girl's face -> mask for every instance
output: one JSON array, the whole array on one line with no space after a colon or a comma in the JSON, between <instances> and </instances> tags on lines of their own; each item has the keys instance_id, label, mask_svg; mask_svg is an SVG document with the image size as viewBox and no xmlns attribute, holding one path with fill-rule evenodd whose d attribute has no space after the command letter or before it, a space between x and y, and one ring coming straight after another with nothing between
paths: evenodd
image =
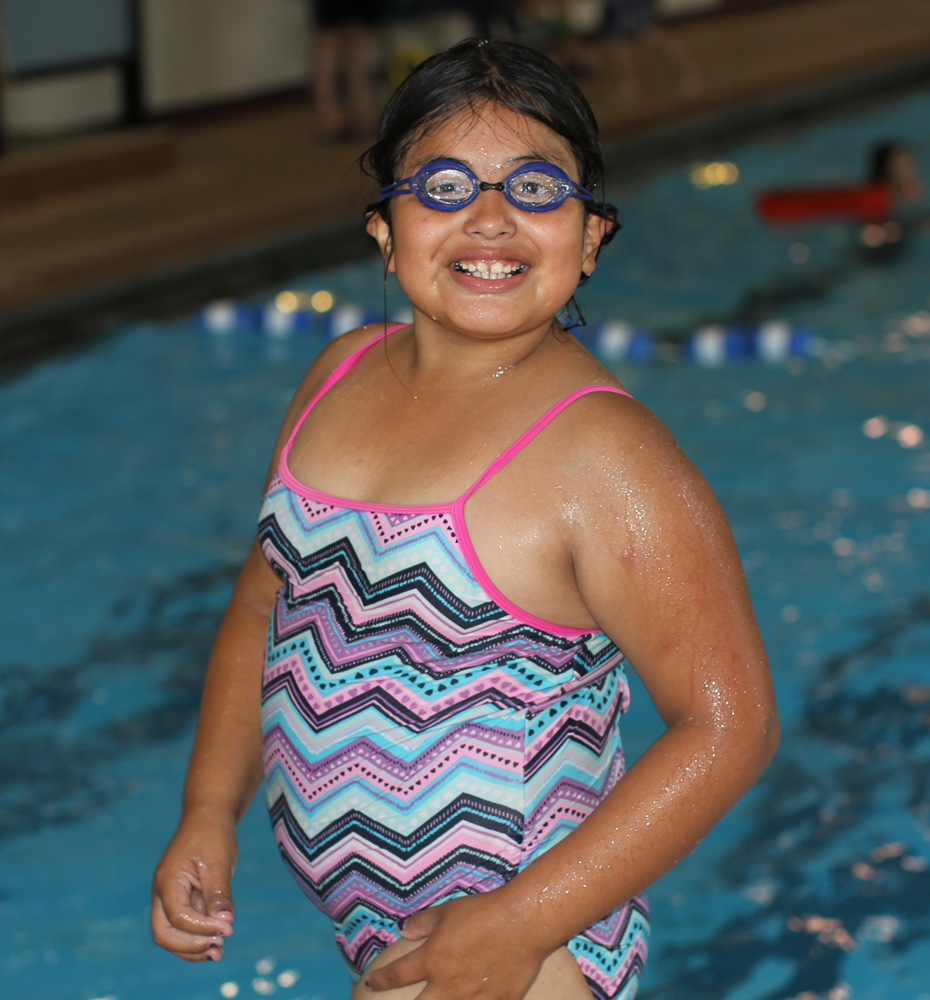
<instances>
[{"instance_id":1,"label":"girl's face","mask_svg":"<svg viewBox=\"0 0 930 1000\"><path fill-rule=\"evenodd\" d=\"M595 255L608 223L596 215L585 216L583 202L573 196L552 211L533 213L514 207L499 190L483 190L469 206L445 213L424 205L411 193L392 198L390 227L377 212L369 219L368 230L381 246L388 270L394 272L412 304L418 324L429 323L485 340L549 330L553 319L575 291L581 272L590 274L595 268ZM401 164L398 179L408 177L424 164L437 159L455 160L467 166L480 180L496 184L525 163L544 160L561 168L576 182L580 181L577 165L569 143L542 123L497 105L490 105L476 113L468 109L429 132L411 147Z\"/></svg>"}]
</instances>

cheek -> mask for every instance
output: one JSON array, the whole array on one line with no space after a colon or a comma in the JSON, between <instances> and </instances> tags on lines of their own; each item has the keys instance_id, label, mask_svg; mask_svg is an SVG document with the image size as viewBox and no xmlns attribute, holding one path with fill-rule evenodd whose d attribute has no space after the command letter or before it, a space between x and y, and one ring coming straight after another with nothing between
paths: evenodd
<instances>
[{"instance_id":1,"label":"cheek","mask_svg":"<svg viewBox=\"0 0 930 1000\"><path fill-rule=\"evenodd\" d=\"M576 220L571 220L556 226L549 227L546 231L540 232L536 238L537 245L541 248L544 258L548 258L553 268L560 274L564 273L567 279L577 280L586 256L587 243L585 228Z\"/></svg>"},{"instance_id":2,"label":"cheek","mask_svg":"<svg viewBox=\"0 0 930 1000\"><path fill-rule=\"evenodd\" d=\"M450 221L444 214L426 209L410 210L398 214L394 221L393 230L397 255L403 259L425 261L440 256L440 252L451 233Z\"/></svg>"},{"instance_id":3,"label":"cheek","mask_svg":"<svg viewBox=\"0 0 930 1000\"><path fill-rule=\"evenodd\" d=\"M579 259L583 254L588 235L587 221L580 206L580 205L563 206L550 214L555 217L550 219L543 215L535 237L537 244L552 253L559 253L560 257L575 254ZM568 206L572 211L565 211Z\"/></svg>"},{"instance_id":4,"label":"cheek","mask_svg":"<svg viewBox=\"0 0 930 1000\"><path fill-rule=\"evenodd\" d=\"M410 299L421 299L437 288L439 277L442 271L441 258L429 233L424 232L416 238L399 243L392 261L392 269L401 288Z\"/></svg>"}]
</instances>

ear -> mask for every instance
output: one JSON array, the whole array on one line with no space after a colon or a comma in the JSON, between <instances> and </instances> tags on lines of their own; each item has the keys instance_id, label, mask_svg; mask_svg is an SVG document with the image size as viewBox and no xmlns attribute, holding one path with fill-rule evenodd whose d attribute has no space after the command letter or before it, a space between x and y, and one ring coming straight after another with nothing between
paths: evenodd
<instances>
[{"instance_id":1,"label":"ear","mask_svg":"<svg viewBox=\"0 0 930 1000\"><path fill-rule=\"evenodd\" d=\"M392 233L390 226L380 211L371 211L366 220L366 231L378 244L384 259L386 273L394 273Z\"/></svg>"},{"instance_id":2,"label":"ear","mask_svg":"<svg viewBox=\"0 0 930 1000\"><path fill-rule=\"evenodd\" d=\"M615 224L613 221L589 212L585 225L585 229L582 264L582 272L589 277L595 269L596 265L597 252Z\"/></svg>"}]
</instances>

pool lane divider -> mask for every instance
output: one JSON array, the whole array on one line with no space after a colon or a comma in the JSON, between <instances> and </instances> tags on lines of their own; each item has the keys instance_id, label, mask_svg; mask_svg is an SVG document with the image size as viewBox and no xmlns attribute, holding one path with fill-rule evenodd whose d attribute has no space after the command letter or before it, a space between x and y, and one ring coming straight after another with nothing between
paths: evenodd
<instances>
[{"instance_id":1,"label":"pool lane divider","mask_svg":"<svg viewBox=\"0 0 930 1000\"><path fill-rule=\"evenodd\" d=\"M819 341L808 328L778 319L751 325L705 324L681 337L661 337L629 323L614 321L575 330L579 340L604 362L647 363L656 360L680 361L710 367L743 360L758 360L775 363L790 359L820 356ZM210 303L197 314L198 326L207 333L218 336L246 332L281 340L300 335L316 335L331 339L362 324L383 322L383 317L354 306L340 306L324 312L306 309L283 310L273 303L224 300ZM389 322L409 322L409 314L390 317Z\"/></svg>"}]
</instances>

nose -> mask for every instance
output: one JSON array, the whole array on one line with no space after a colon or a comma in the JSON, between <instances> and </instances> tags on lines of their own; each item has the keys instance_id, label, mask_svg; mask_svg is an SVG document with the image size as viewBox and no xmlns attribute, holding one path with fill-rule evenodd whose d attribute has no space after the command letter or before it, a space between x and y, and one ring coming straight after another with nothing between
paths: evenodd
<instances>
[{"instance_id":1,"label":"nose","mask_svg":"<svg viewBox=\"0 0 930 1000\"><path fill-rule=\"evenodd\" d=\"M468 213L466 224L468 231L486 238L503 238L513 234L516 224L515 210L503 194L502 186L488 184L482 188L477 198L463 211Z\"/></svg>"}]
</instances>

